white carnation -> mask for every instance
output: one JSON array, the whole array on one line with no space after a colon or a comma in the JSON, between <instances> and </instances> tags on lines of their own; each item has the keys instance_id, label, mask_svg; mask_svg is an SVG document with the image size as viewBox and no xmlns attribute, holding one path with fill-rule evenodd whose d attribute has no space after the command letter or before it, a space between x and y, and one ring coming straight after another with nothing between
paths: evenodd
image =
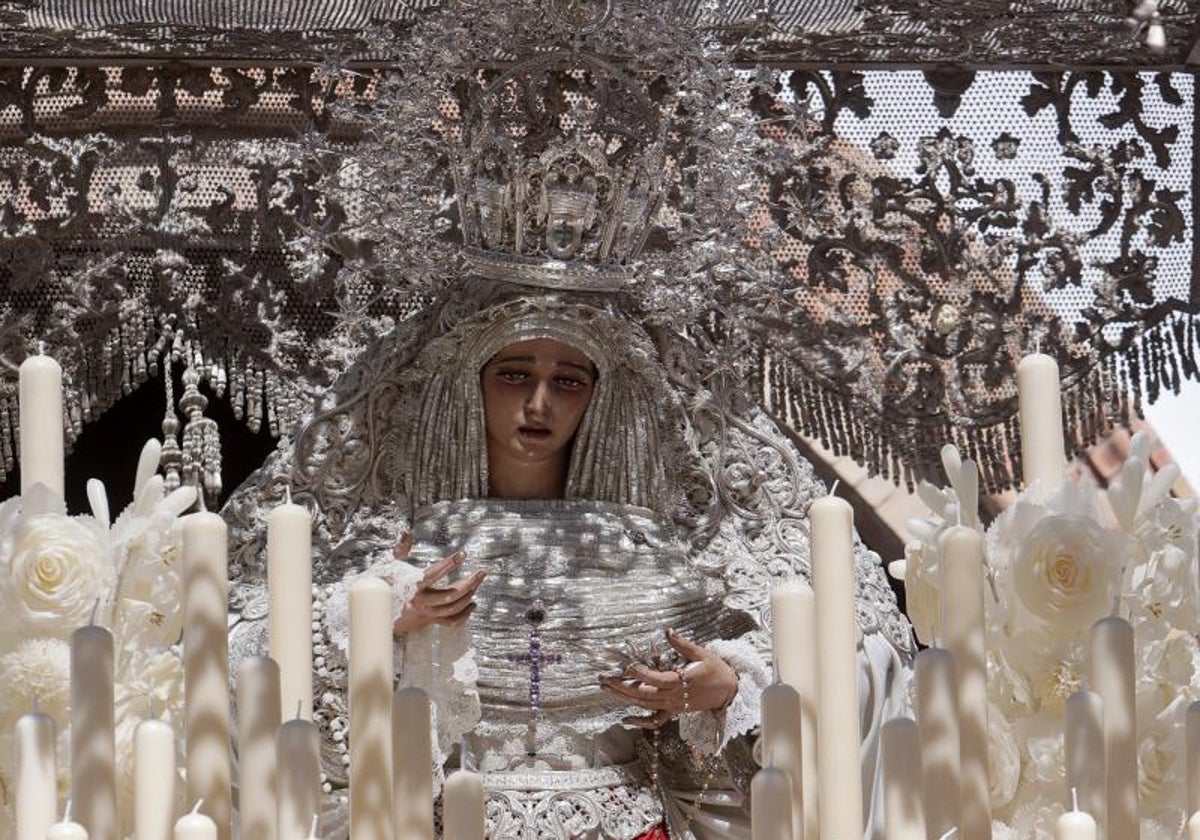
<instances>
[{"instance_id":1,"label":"white carnation","mask_svg":"<svg viewBox=\"0 0 1200 840\"><path fill-rule=\"evenodd\" d=\"M1088 644L1081 638L1047 637L1041 633L1030 630L996 640L1002 643L1007 664L1021 677L1028 692L1027 712L1045 712L1057 715L1062 713L1067 699L1082 687L1087 667Z\"/></svg>"},{"instance_id":2,"label":"white carnation","mask_svg":"<svg viewBox=\"0 0 1200 840\"><path fill-rule=\"evenodd\" d=\"M32 709L36 698L41 710L54 719L60 731L67 725L70 699L70 646L60 639L36 637L23 640L12 650L0 657L0 674L4 674L5 688L0 693L0 719L5 731L9 731L18 717Z\"/></svg>"}]
</instances>

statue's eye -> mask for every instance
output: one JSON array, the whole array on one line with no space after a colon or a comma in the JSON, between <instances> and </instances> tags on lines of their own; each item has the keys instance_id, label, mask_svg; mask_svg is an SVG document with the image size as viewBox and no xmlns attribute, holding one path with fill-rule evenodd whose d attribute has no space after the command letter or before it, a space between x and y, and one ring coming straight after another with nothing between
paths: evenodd
<instances>
[{"instance_id":1,"label":"statue's eye","mask_svg":"<svg viewBox=\"0 0 1200 840\"><path fill-rule=\"evenodd\" d=\"M529 376L526 372L517 370L501 370L496 373L502 381L515 384L525 382Z\"/></svg>"},{"instance_id":2,"label":"statue's eye","mask_svg":"<svg viewBox=\"0 0 1200 840\"><path fill-rule=\"evenodd\" d=\"M556 380L560 386L569 390L578 390L586 387L587 383L580 379L572 377L558 377Z\"/></svg>"}]
</instances>

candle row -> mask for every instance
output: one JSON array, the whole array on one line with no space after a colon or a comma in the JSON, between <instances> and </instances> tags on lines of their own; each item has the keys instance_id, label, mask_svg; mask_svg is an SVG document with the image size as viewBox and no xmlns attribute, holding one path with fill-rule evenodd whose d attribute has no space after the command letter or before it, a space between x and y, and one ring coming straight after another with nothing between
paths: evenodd
<instances>
[{"instance_id":1,"label":"candle row","mask_svg":"<svg viewBox=\"0 0 1200 840\"><path fill-rule=\"evenodd\" d=\"M405 688L392 695L390 589L381 580L361 580L351 591L351 808L357 836L433 840L432 758L429 699L421 689ZM35 710L16 724L17 771L16 798L17 840L95 840L118 837L113 717L113 637L107 629L89 624L73 633L71 648L72 813L56 824L55 724L50 717ZM227 684L218 685L203 669L225 673L228 664L223 644L216 653L186 667L188 771L189 799L205 805L175 821L176 738L172 727L162 720L144 720L135 731L135 836L142 840L215 840L233 828L228 794L228 728L216 724L214 709L229 711ZM244 661L238 679L241 835L262 838L307 836L320 809L320 736L314 724L300 716L304 705L296 703L296 719L280 722L281 669L268 657ZM210 514L196 514L185 526L185 575L199 592L215 588L213 575L205 583L194 563L211 573L220 562L219 541L224 525ZM458 802L447 816L447 837L482 839L483 784L475 774L459 773L447 787L447 802ZM212 637L195 635L218 610L201 598L189 597L184 640ZM203 724L218 731L224 749L217 750Z\"/></svg>"},{"instance_id":2,"label":"candle row","mask_svg":"<svg viewBox=\"0 0 1200 840\"><path fill-rule=\"evenodd\" d=\"M350 835L357 840L433 840L431 712L428 697L418 688L403 688L392 694L392 636L391 589L384 581L366 576L352 584L349 594L350 616ZM443 788L443 840L483 840L485 832L485 792L481 776L462 768L448 776Z\"/></svg>"},{"instance_id":3,"label":"candle row","mask_svg":"<svg viewBox=\"0 0 1200 840\"><path fill-rule=\"evenodd\" d=\"M771 597L774 658L780 685L769 687L762 696L763 766L782 772L788 793L786 809L769 805L784 787L775 772L762 776L755 837L779 837L778 824L786 821L791 838L858 837L863 835L863 797L859 762L858 633L855 606L852 509L845 501L830 496L812 503L810 515L813 588L797 579L775 588ZM958 827L961 838L990 838L991 821L987 768L987 732L982 539L972 528L949 528L942 541L943 594L955 608L943 610L942 623L947 649L927 651L918 663L919 697L924 697L929 734L927 781L943 794L937 821ZM901 721L888 728L888 739L906 744L918 740L917 728ZM914 778L912 757L919 751L907 749L907 758L892 763ZM907 804L893 808L899 814L913 812ZM958 667L929 665L958 661Z\"/></svg>"},{"instance_id":4,"label":"candle row","mask_svg":"<svg viewBox=\"0 0 1200 840\"><path fill-rule=\"evenodd\" d=\"M859 765L858 631L853 547L853 514L849 503L832 495L813 501L809 515L812 573L812 586L798 578L783 583L771 593L773 655L778 683L765 689L762 698L762 752L764 769L755 776L751 791L753 837L757 840L815 837L862 837L864 828L862 775Z\"/></svg>"},{"instance_id":5,"label":"candle row","mask_svg":"<svg viewBox=\"0 0 1200 840\"><path fill-rule=\"evenodd\" d=\"M900 718L885 722L881 735L885 831L888 840L992 836L988 796L986 686L983 681L982 548L977 532L953 528L943 539L943 590L942 622L948 646L925 649L916 657L916 719ZM827 654L816 616L814 591L801 581L789 581L772 592L775 663L783 682L765 689L762 700L762 754L764 767L752 787L752 818L756 840L861 835L831 834L832 820L815 818L827 810L825 791L805 787L819 765L824 774L826 751L813 749L811 733L826 731L811 722L828 710L811 664ZM1089 655L1091 688L1076 692L1065 705L1064 720L1067 793L1073 808L1057 821L1057 840L1095 840L1099 837L1138 837L1134 633L1128 621L1116 616L1099 620L1092 629ZM1187 709L1187 803L1189 840L1200 840L1200 701ZM814 580L819 580L817 555L814 550ZM831 801L839 809L847 803L845 798Z\"/></svg>"}]
</instances>

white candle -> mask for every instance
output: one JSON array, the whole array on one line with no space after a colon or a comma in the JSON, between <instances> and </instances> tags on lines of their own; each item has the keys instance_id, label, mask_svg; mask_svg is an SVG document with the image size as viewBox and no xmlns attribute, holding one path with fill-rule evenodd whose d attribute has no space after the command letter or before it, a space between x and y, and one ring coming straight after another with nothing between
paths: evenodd
<instances>
[{"instance_id":1,"label":"white candle","mask_svg":"<svg viewBox=\"0 0 1200 840\"><path fill-rule=\"evenodd\" d=\"M71 791L75 817L88 831L93 840L118 840L118 828L115 765L114 706L114 660L113 637L106 628L88 624L73 632L71 643Z\"/></svg>"},{"instance_id":2,"label":"white candle","mask_svg":"<svg viewBox=\"0 0 1200 840\"><path fill-rule=\"evenodd\" d=\"M774 767L785 772L789 780L791 795L790 811L793 822L791 830L792 837L804 837L801 710L801 703L799 693L790 685L779 683L768 687L761 693L762 753L764 766Z\"/></svg>"},{"instance_id":3,"label":"white candle","mask_svg":"<svg viewBox=\"0 0 1200 840\"><path fill-rule=\"evenodd\" d=\"M1103 702L1095 691L1083 689L1072 694L1067 700L1064 710L1064 745L1067 792L1102 827L1105 823L1106 782L1105 777L1104 715Z\"/></svg>"},{"instance_id":4,"label":"white candle","mask_svg":"<svg viewBox=\"0 0 1200 840\"><path fill-rule=\"evenodd\" d=\"M221 840L230 840L232 813L231 757L229 723L231 715L228 669L228 615L227 528L222 518L215 513L199 512L184 517L182 529L185 699L187 759L187 794L190 801L203 800L208 814L216 825Z\"/></svg>"},{"instance_id":5,"label":"white candle","mask_svg":"<svg viewBox=\"0 0 1200 840\"><path fill-rule=\"evenodd\" d=\"M911 718L899 717L883 723L881 734L881 749L883 754L885 831L887 840L926 840L926 824L922 800L919 757L921 748L917 724Z\"/></svg>"},{"instance_id":6,"label":"white candle","mask_svg":"<svg viewBox=\"0 0 1200 840\"><path fill-rule=\"evenodd\" d=\"M52 825L44 836L46 840L89 840L89 835L84 826L70 819L72 802L68 801L63 820Z\"/></svg>"},{"instance_id":7,"label":"white candle","mask_svg":"<svg viewBox=\"0 0 1200 840\"><path fill-rule=\"evenodd\" d=\"M1195 701L1187 707L1185 721L1186 743L1186 801L1188 813L1193 814L1200 810L1200 701Z\"/></svg>"},{"instance_id":8,"label":"white candle","mask_svg":"<svg viewBox=\"0 0 1200 840\"><path fill-rule=\"evenodd\" d=\"M269 656L278 663L280 674L280 697L281 719L291 718L300 702L300 716L307 720L312 719L313 669L312 636L312 550L311 545L312 519L307 509L291 502L289 492L288 502L273 509L268 516L268 585L269 593L268 634Z\"/></svg>"},{"instance_id":9,"label":"white candle","mask_svg":"<svg viewBox=\"0 0 1200 840\"><path fill-rule=\"evenodd\" d=\"M862 780L859 758L860 746L857 643L858 631L855 603L856 588L853 555L853 516L851 506L840 498L829 496L816 499L810 507L812 575L816 603L818 694L817 748L819 761L818 786L820 805L819 837L829 840L862 837L864 828Z\"/></svg>"},{"instance_id":10,"label":"white candle","mask_svg":"<svg viewBox=\"0 0 1200 840\"><path fill-rule=\"evenodd\" d=\"M1066 465L1063 430L1059 370L1056 360L1047 354L1035 353L1021 359L1017 367L1017 383L1021 432L1023 475L1027 487L1038 481L1042 493L1048 493L1058 488L1063 481Z\"/></svg>"},{"instance_id":11,"label":"white candle","mask_svg":"<svg viewBox=\"0 0 1200 840\"><path fill-rule=\"evenodd\" d=\"M391 840L393 833L393 767L391 721L392 681L392 624L390 587L379 578L363 577L351 585L349 596L350 616L349 671L350 766L349 770L351 835L357 840Z\"/></svg>"},{"instance_id":12,"label":"white candle","mask_svg":"<svg viewBox=\"0 0 1200 840\"><path fill-rule=\"evenodd\" d=\"M281 722L280 705L280 675L278 665L268 657L252 657L243 661L239 668L237 690L239 762L239 821L242 836L274 840L278 835L278 821L276 739ZM305 811L303 827L311 811Z\"/></svg>"},{"instance_id":13,"label":"white candle","mask_svg":"<svg viewBox=\"0 0 1200 840\"><path fill-rule=\"evenodd\" d=\"M793 836L792 785L786 773L775 767L764 767L754 775L751 785L751 840L804 840Z\"/></svg>"},{"instance_id":14,"label":"white candle","mask_svg":"<svg viewBox=\"0 0 1200 840\"><path fill-rule=\"evenodd\" d=\"M298 717L279 726L277 740L279 783L278 814L278 837L282 840L302 837L309 829L313 814L320 809L320 738L316 726L311 721ZM247 835L261 838L266 835Z\"/></svg>"},{"instance_id":15,"label":"white candle","mask_svg":"<svg viewBox=\"0 0 1200 840\"><path fill-rule=\"evenodd\" d=\"M55 823L57 811L56 743L55 724L51 717L35 710L20 717L15 726L16 772L15 784L16 814L16 840L44 840L51 825Z\"/></svg>"},{"instance_id":16,"label":"white candle","mask_svg":"<svg viewBox=\"0 0 1200 840\"><path fill-rule=\"evenodd\" d=\"M1091 682L1102 701L1106 763L1106 798L1105 815L1106 837L1136 840L1139 836L1137 778L1134 642L1134 631L1126 620L1114 616L1101 619L1093 625L1091 639Z\"/></svg>"},{"instance_id":17,"label":"white candle","mask_svg":"<svg viewBox=\"0 0 1200 840\"><path fill-rule=\"evenodd\" d=\"M135 731L134 748L134 836L139 840L170 840L175 817L176 785L176 744L174 731L170 724L158 719L147 719L140 722Z\"/></svg>"},{"instance_id":18,"label":"white candle","mask_svg":"<svg viewBox=\"0 0 1200 840\"><path fill-rule=\"evenodd\" d=\"M218 827L216 822L205 814L199 813L200 807L204 804L204 800L199 800L193 810L176 821L173 832L173 840L218 840Z\"/></svg>"},{"instance_id":19,"label":"white candle","mask_svg":"<svg viewBox=\"0 0 1200 840\"><path fill-rule=\"evenodd\" d=\"M915 663L915 703L920 745L920 758L925 816L930 836L939 838L947 831L958 826L961 816L961 798L959 789L961 770L961 747L957 671L953 653L943 648L934 647L918 652Z\"/></svg>"},{"instance_id":20,"label":"white candle","mask_svg":"<svg viewBox=\"0 0 1200 840\"><path fill-rule=\"evenodd\" d=\"M988 730L983 547L981 534L973 529L952 525L940 538L941 625L945 636L945 646L954 656L959 682L958 698L960 726L961 782L960 786L961 806L960 840L978 840L991 837L991 818L988 767Z\"/></svg>"},{"instance_id":21,"label":"white candle","mask_svg":"<svg viewBox=\"0 0 1200 840\"><path fill-rule=\"evenodd\" d=\"M1078 804L1076 800L1073 804L1073 810L1067 812L1060 816L1056 823L1055 830L1055 840L1097 840L1098 833L1096 821L1088 814L1079 810Z\"/></svg>"},{"instance_id":22,"label":"white candle","mask_svg":"<svg viewBox=\"0 0 1200 840\"><path fill-rule=\"evenodd\" d=\"M771 598L773 655L779 680L793 687L799 692L801 711L800 735L803 802L800 808L805 837L815 840L819 832L817 765L817 689L816 614L815 597L809 582L797 577L783 582L772 591Z\"/></svg>"},{"instance_id":23,"label":"white candle","mask_svg":"<svg viewBox=\"0 0 1200 840\"><path fill-rule=\"evenodd\" d=\"M34 485L40 483L61 498L64 494L64 430L62 384L62 369L54 359L43 355L29 356L19 367L19 406L21 495L26 496Z\"/></svg>"},{"instance_id":24,"label":"white candle","mask_svg":"<svg viewBox=\"0 0 1200 840\"><path fill-rule=\"evenodd\" d=\"M397 691L393 697L392 722L395 767L394 786L394 823L396 836L408 840L434 840L432 775L431 710L428 695L418 687L407 687Z\"/></svg>"},{"instance_id":25,"label":"white candle","mask_svg":"<svg viewBox=\"0 0 1200 840\"><path fill-rule=\"evenodd\" d=\"M1200 811L1196 811L1191 814L1187 822L1187 840L1200 840Z\"/></svg>"},{"instance_id":26,"label":"white candle","mask_svg":"<svg viewBox=\"0 0 1200 840\"><path fill-rule=\"evenodd\" d=\"M482 779L477 773L460 769L450 774L445 781L443 789L443 821L444 827L443 840L483 840L485 833L485 794Z\"/></svg>"}]
</instances>

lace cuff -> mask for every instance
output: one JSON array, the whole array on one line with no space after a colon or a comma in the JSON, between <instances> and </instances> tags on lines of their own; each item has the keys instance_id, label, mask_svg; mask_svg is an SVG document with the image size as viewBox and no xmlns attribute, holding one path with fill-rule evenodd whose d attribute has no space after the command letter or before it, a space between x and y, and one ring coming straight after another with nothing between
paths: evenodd
<instances>
[{"instance_id":1,"label":"lace cuff","mask_svg":"<svg viewBox=\"0 0 1200 840\"><path fill-rule=\"evenodd\" d=\"M394 558L390 553L384 561L369 565L366 571L345 578L339 582L329 585L324 604L324 620L328 639L348 658L349 642L349 590L356 581L365 577L378 577L390 585L392 593L392 619L394 624L417 593L423 573L408 563ZM401 652L401 645L396 645L397 654Z\"/></svg>"},{"instance_id":2,"label":"lace cuff","mask_svg":"<svg viewBox=\"0 0 1200 840\"><path fill-rule=\"evenodd\" d=\"M737 639L733 640L716 640L708 645L708 649L723 658L738 675L738 690L724 710L689 713L680 717L679 727L681 738L705 756L720 752L734 738L746 734L760 724L761 691L772 681L771 672L762 657L748 641Z\"/></svg>"}]
</instances>

